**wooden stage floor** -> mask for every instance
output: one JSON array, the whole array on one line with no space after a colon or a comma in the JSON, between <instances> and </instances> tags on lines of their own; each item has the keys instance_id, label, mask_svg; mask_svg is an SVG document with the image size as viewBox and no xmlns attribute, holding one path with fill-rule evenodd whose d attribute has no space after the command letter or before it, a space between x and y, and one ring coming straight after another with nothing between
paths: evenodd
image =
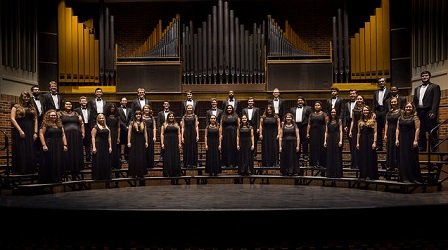
<instances>
[{"instance_id":1,"label":"wooden stage floor","mask_svg":"<svg viewBox=\"0 0 448 250\"><path fill-rule=\"evenodd\" d=\"M98 248L132 248L139 249L162 248L184 249L259 248L300 248L306 245L313 248L362 249L389 249L382 246L419 246L428 249L428 243L436 249L443 249L448 246L448 237L445 229L448 222L448 192L415 193L407 194L358 189L320 186L261 184L208 184L204 185L166 185L97 189L28 196L12 195L0 196L3 231L0 246L5 249L15 246L44 246L57 249L62 248L94 246Z\"/></svg>"}]
</instances>

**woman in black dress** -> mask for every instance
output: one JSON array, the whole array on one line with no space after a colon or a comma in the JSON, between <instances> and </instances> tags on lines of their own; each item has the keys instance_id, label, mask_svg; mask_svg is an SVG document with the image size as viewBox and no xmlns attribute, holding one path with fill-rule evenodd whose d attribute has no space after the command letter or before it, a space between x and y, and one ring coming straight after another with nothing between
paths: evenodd
<instances>
[{"instance_id":1,"label":"woman in black dress","mask_svg":"<svg viewBox=\"0 0 448 250\"><path fill-rule=\"evenodd\" d=\"M385 131L384 140L386 143L386 153L387 151L386 166L389 171L394 171L398 169L398 163L399 157L398 148L396 145L396 134L398 118L401 116L402 111L399 107L398 100L395 96L390 99L390 109L386 115Z\"/></svg>"},{"instance_id":2,"label":"woman in black dress","mask_svg":"<svg viewBox=\"0 0 448 250\"><path fill-rule=\"evenodd\" d=\"M29 92L25 91L20 94L19 103L14 105L11 110L11 114L10 116L12 127L11 133L12 137L12 171L20 174L33 173L36 171L35 156L34 142L37 138L38 134L37 110L31 105L31 98Z\"/></svg>"},{"instance_id":3,"label":"woman in black dress","mask_svg":"<svg viewBox=\"0 0 448 250\"><path fill-rule=\"evenodd\" d=\"M120 135L121 131L120 124L120 118L118 112L118 110L115 104L109 104L106 109L105 116L106 120L106 124L109 129L111 138L112 147L112 151L110 156L111 158L111 168L114 169L120 169L121 167L120 154Z\"/></svg>"},{"instance_id":4,"label":"woman in black dress","mask_svg":"<svg viewBox=\"0 0 448 250\"><path fill-rule=\"evenodd\" d=\"M418 142L420 130L420 121L415 111L415 106L411 103L408 102L405 106L405 110L399 118L396 133L396 145L399 149L399 166L400 180L403 182L411 182L421 184L422 180L420 167L419 163Z\"/></svg>"},{"instance_id":5,"label":"woman in black dress","mask_svg":"<svg viewBox=\"0 0 448 250\"><path fill-rule=\"evenodd\" d=\"M128 146L130 149L129 154L129 158L128 175L132 177L142 179L147 172L146 151L148 147L148 141L146 127L145 123L142 118L141 110L136 110L133 115L133 119L130 124L128 128Z\"/></svg>"},{"instance_id":6,"label":"woman in black dress","mask_svg":"<svg viewBox=\"0 0 448 250\"><path fill-rule=\"evenodd\" d=\"M52 183L61 182L62 180L63 169L62 166L64 160L63 155L64 151L66 152L68 148L63 126L61 121L58 116L56 110L52 109L45 113L41 128L39 134L42 146L43 153L43 157L42 164L39 169L39 183Z\"/></svg>"},{"instance_id":7,"label":"woman in black dress","mask_svg":"<svg viewBox=\"0 0 448 250\"><path fill-rule=\"evenodd\" d=\"M307 138L309 138L310 152L309 162L309 166L318 168L322 167L326 168L326 154L324 145L325 135L325 129L328 117L326 113L322 109L322 105L320 101L314 102L314 108L313 112L309 115L309 121L307 129Z\"/></svg>"},{"instance_id":8,"label":"woman in black dress","mask_svg":"<svg viewBox=\"0 0 448 250\"><path fill-rule=\"evenodd\" d=\"M238 171L240 175L251 175L253 172L253 161L254 139L254 134L252 126L249 124L247 116L243 115L241 118L241 122L238 130L237 137L237 146L239 158L238 164L239 168Z\"/></svg>"},{"instance_id":9,"label":"woman in black dress","mask_svg":"<svg viewBox=\"0 0 448 250\"><path fill-rule=\"evenodd\" d=\"M342 155L342 148L343 128L341 119L337 116L337 112L335 108L331 108L330 115L326 126L324 147L325 147L327 151L326 172L326 176L332 178L340 178L343 176Z\"/></svg>"},{"instance_id":10,"label":"woman in black dress","mask_svg":"<svg viewBox=\"0 0 448 250\"><path fill-rule=\"evenodd\" d=\"M71 175L72 180L80 180L80 171L84 168L83 151L83 138L85 134L84 124L81 116L77 112L73 111L72 103L69 101L65 101L63 110L58 113L59 117L61 120L64 128L64 132L67 140L68 150L64 158L64 171L66 176Z\"/></svg>"},{"instance_id":11,"label":"woman in black dress","mask_svg":"<svg viewBox=\"0 0 448 250\"><path fill-rule=\"evenodd\" d=\"M364 106L362 110L362 116L358 123L357 146L359 153L358 157L359 176L360 179L368 179L377 180L378 178L377 151L376 153L377 133L377 124L369 106Z\"/></svg>"},{"instance_id":12,"label":"woman in black dress","mask_svg":"<svg viewBox=\"0 0 448 250\"><path fill-rule=\"evenodd\" d=\"M288 176L297 175L299 172L298 159L297 155L300 149L300 142L299 129L294 121L294 117L291 113L287 113L284 117L284 120L279 139L280 163L280 171L283 176Z\"/></svg>"},{"instance_id":13,"label":"woman in black dress","mask_svg":"<svg viewBox=\"0 0 448 250\"><path fill-rule=\"evenodd\" d=\"M359 151L356 147L357 143L358 125L359 120L361 119L362 113L362 108L365 106L364 99L360 94L356 98L356 102L354 107L352 111L352 120L350 125L349 136L349 140L351 140L352 141L350 150L352 166L353 169L359 169L359 162L358 157Z\"/></svg>"},{"instance_id":14,"label":"woman in black dress","mask_svg":"<svg viewBox=\"0 0 448 250\"><path fill-rule=\"evenodd\" d=\"M205 172L211 176L217 176L221 172L220 165L219 139L219 126L217 122L217 118L215 115L211 115L209 121L209 125L205 129L205 135L204 140L206 152Z\"/></svg>"},{"instance_id":15,"label":"woman in black dress","mask_svg":"<svg viewBox=\"0 0 448 250\"><path fill-rule=\"evenodd\" d=\"M181 120L181 127L183 150L183 163L184 167L192 168L193 167L197 167L197 162L199 134L199 121L197 116L194 112L193 107L190 103L186 107L186 112L183 116Z\"/></svg>"},{"instance_id":16,"label":"woman in black dress","mask_svg":"<svg viewBox=\"0 0 448 250\"><path fill-rule=\"evenodd\" d=\"M147 150L146 149L147 163L149 168L153 168L154 166L154 156L155 154L154 145L156 141L156 128L155 117L154 119L152 108L147 104L143 106L143 114L142 118L145 123L147 132L148 143L149 143Z\"/></svg>"},{"instance_id":17,"label":"woman in black dress","mask_svg":"<svg viewBox=\"0 0 448 250\"><path fill-rule=\"evenodd\" d=\"M164 149L163 164L163 173L165 177L175 177L181 175L180 156L180 151L182 147L181 138L181 129L175 119L173 111L170 111L165 122L161 128L161 148ZM177 182L173 180L173 185Z\"/></svg>"},{"instance_id":18,"label":"woman in black dress","mask_svg":"<svg viewBox=\"0 0 448 250\"><path fill-rule=\"evenodd\" d=\"M222 162L222 166L229 168L233 168L237 166L238 157L237 142L237 131L240 123L238 115L234 111L233 105L227 105L225 112L221 118L220 133L220 140L221 152L222 156L221 158Z\"/></svg>"},{"instance_id":19,"label":"woman in black dress","mask_svg":"<svg viewBox=\"0 0 448 250\"><path fill-rule=\"evenodd\" d=\"M281 122L279 117L275 114L273 106L269 103L260 119L259 135L260 134L259 138L262 142L262 167L278 167L279 148L278 150L279 145L278 141L281 128Z\"/></svg>"},{"instance_id":20,"label":"woman in black dress","mask_svg":"<svg viewBox=\"0 0 448 250\"><path fill-rule=\"evenodd\" d=\"M91 132L92 138L92 150L93 158L92 179L97 180L109 180L111 177L112 168L111 165L111 155L113 151L112 147L113 145L111 137L111 130L107 125L105 115L101 113L97 116L96 123Z\"/></svg>"}]
</instances>

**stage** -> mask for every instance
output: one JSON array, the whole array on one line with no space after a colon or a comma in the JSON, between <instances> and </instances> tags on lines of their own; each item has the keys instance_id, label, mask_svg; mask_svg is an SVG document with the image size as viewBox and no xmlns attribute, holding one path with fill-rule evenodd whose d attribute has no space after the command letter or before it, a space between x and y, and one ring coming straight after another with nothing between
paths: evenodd
<instances>
[{"instance_id":1,"label":"stage","mask_svg":"<svg viewBox=\"0 0 448 250\"><path fill-rule=\"evenodd\" d=\"M172 185L144 186L76 191L32 196L1 196L0 203L3 219L2 249L18 245L23 247L44 246L64 249L71 246L77 248L84 246L108 247L165 248L267 248L290 247L299 248L303 246L346 249L356 249L366 247L428 247L428 243L440 250L448 245L448 238L441 227L446 227L448 220L448 192L417 193L406 194L347 188L317 186L261 184L209 184L205 185Z\"/></svg>"}]
</instances>

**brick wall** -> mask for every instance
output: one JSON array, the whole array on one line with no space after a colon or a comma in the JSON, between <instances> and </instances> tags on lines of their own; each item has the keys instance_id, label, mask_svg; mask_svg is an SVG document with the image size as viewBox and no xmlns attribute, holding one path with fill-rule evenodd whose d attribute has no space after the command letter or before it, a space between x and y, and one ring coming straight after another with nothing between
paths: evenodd
<instances>
[{"instance_id":1,"label":"brick wall","mask_svg":"<svg viewBox=\"0 0 448 250\"><path fill-rule=\"evenodd\" d=\"M11 125L10 118L11 104L17 102L19 97L15 96L8 95L2 94L0 94L0 130L5 131L9 139L9 145L11 145ZM0 148L3 148L5 143L5 138L3 134L4 133L0 133ZM4 156L6 153L6 151L0 151L0 156ZM5 164L6 160L2 159L1 158L0 163L1 165Z\"/></svg>"}]
</instances>

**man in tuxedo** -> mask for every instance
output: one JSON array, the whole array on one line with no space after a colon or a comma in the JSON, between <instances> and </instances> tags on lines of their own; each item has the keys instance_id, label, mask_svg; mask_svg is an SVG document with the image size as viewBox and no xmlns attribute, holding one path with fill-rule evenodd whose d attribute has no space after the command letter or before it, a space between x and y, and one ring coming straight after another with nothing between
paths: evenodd
<instances>
[{"instance_id":1,"label":"man in tuxedo","mask_svg":"<svg viewBox=\"0 0 448 250\"><path fill-rule=\"evenodd\" d=\"M189 91L186 91L186 100L183 101L182 114L181 114L182 116L185 115L186 111L186 107L191 104L193 108L193 113L197 114L196 111L196 106L197 102L192 98L193 96L193 95L191 90L187 90Z\"/></svg>"},{"instance_id":2,"label":"man in tuxedo","mask_svg":"<svg viewBox=\"0 0 448 250\"><path fill-rule=\"evenodd\" d=\"M137 109L140 110L142 110L143 106L147 104L151 106L151 104L150 100L145 98L146 93L144 88L138 88L137 93L138 97L135 99L133 101L131 105L132 114L134 114Z\"/></svg>"},{"instance_id":3,"label":"man in tuxedo","mask_svg":"<svg viewBox=\"0 0 448 250\"><path fill-rule=\"evenodd\" d=\"M383 76L378 79L378 90L375 91L373 95L373 110L375 114L377 123L377 150L383 150L383 132L385 125L387 109L386 100L390 99L390 91L385 87L386 80Z\"/></svg>"},{"instance_id":4,"label":"man in tuxedo","mask_svg":"<svg viewBox=\"0 0 448 250\"><path fill-rule=\"evenodd\" d=\"M106 101L102 98L103 94L103 92L101 88L96 88L95 91L95 98L90 101L89 100L88 106L93 112L93 120L96 121L97 114L104 113L106 109Z\"/></svg>"},{"instance_id":5,"label":"man in tuxedo","mask_svg":"<svg viewBox=\"0 0 448 250\"><path fill-rule=\"evenodd\" d=\"M120 105L117 110L120 120L120 151L124 156L124 158L127 162L128 158L129 149L127 146L128 127L132 117L132 112L131 108L127 107L127 99L126 97L122 97L120 101Z\"/></svg>"},{"instance_id":6,"label":"man in tuxedo","mask_svg":"<svg viewBox=\"0 0 448 250\"><path fill-rule=\"evenodd\" d=\"M275 114L278 115L281 120L282 121L284 110L284 102L281 98L280 100L280 92L278 88L275 88L273 91L273 99L268 100L268 104L272 105L272 106L274 109Z\"/></svg>"},{"instance_id":7,"label":"man in tuxedo","mask_svg":"<svg viewBox=\"0 0 448 250\"><path fill-rule=\"evenodd\" d=\"M238 107L239 102L238 101L235 97L234 95L234 91L232 90L231 89L228 93L228 99L224 100L222 104L222 110L225 111L227 106L230 105L232 105L236 114L240 115L240 113Z\"/></svg>"},{"instance_id":8,"label":"man in tuxedo","mask_svg":"<svg viewBox=\"0 0 448 250\"><path fill-rule=\"evenodd\" d=\"M210 109L206 111L206 126L208 126L210 122L210 118L213 114L214 115L216 116L216 120L217 124L220 124L223 112L224 111L218 108L217 107L217 100L214 98L212 98L211 101L211 107Z\"/></svg>"},{"instance_id":9,"label":"man in tuxedo","mask_svg":"<svg viewBox=\"0 0 448 250\"><path fill-rule=\"evenodd\" d=\"M291 114L292 114L295 119L296 124L299 130L300 144L300 150L298 156L298 157L302 156L302 158L307 158L308 156L308 140L306 136L307 132L307 128L309 119L309 115L311 114L311 107L306 105L305 102L305 98L301 96L297 96L297 106L290 109Z\"/></svg>"},{"instance_id":10,"label":"man in tuxedo","mask_svg":"<svg viewBox=\"0 0 448 250\"><path fill-rule=\"evenodd\" d=\"M421 85L415 88L414 91L413 102L416 108L417 114L420 120L419 149L421 151L425 151L427 148L427 133L429 137L429 142L432 151L437 151L437 148L434 148L438 141L438 133L436 130L433 134L429 134L433 128L437 126L438 122L438 118L440 101L440 94L441 96L440 86L430 81L431 75L430 71L422 71L421 74Z\"/></svg>"},{"instance_id":11,"label":"man in tuxedo","mask_svg":"<svg viewBox=\"0 0 448 250\"><path fill-rule=\"evenodd\" d=\"M163 106L163 110L158 113L157 118L157 128L159 135L159 137L160 139L161 127L165 122L167 119L168 115L170 112L170 105L169 101L165 100L164 99ZM162 161L163 159L164 149L161 148L160 151L159 161Z\"/></svg>"},{"instance_id":12,"label":"man in tuxedo","mask_svg":"<svg viewBox=\"0 0 448 250\"><path fill-rule=\"evenodd\" d=\"M331 93L331 98L329 99L327 99L325 107L326 107L325 112L328 114L326 115L330 115L331 109L335 108L337 113L336 113L339 118L342 118L343 114L343 108L344 100L338 95L339 93L339 89L335 87L333 87L330 89Z\"/></svg>"},{"instance_id":13,"label":"man in tuxedo","mask_svg":"<svg viewBox=\"0 0 448 250\"><path fill-rule=\"evenodd\" d=\"M91 131L95 124L96 124L96 120L95 113L88 105L87 97L83 96L82 95L79 99L80 107L74 109L74 111L78 113L82 118L84 124L85 134L83 140L83 145L85 149L85 151L86 161L91 162L92 160L92 155L91 151L92 143Z\"/></svg>"},{"instance_id":14,"label":"man in tuxedo","mask_svg":"<svg viewBox=\"0 0 448 250\"><path fill-rule=\"evenodd\" d=\"M249 97L248 102L248 106L242 110L242 115L246 115L248 119L249 124L252 126L254 134L254 157L256 157L257 153L257 144L259 136L259 128L260 116L260 112L258 107L254 107L254 101L253 97Z\"/></svg>"},{"instance_id":15,"label":"man in tuxedo","mask_svg":"<svg viewBox=\"0 0 448 250\"><path fill-rule=\"evenodd\" d=\"M56 82L54 81L50 81L49 84L49 92L44 94L43 97L43 104L41 100L44 113L49 110L54 109L58 111L63 107L63 99L61 95L57 92L58 87Z\"/></svg>"},{"instance_id":16,"label":"man in tuxedo","mask_svg":"<svg viewBox=\"0 0 448 250\"><path fill-rule=\"evenodd\" d=\"M407 102L407 100L405 96L402 96L398 94L399 90L398 87L394 86L391 86L390 91L390 97L387 101L387 108L388 112L391 108L390 105L390 99L394 97L397 98L398 102L398 107L403 110Z\"/></svg>"},{"instance_id":17,"label":"man in tuxedo","mask_svg":"<svg viewBox=\"0 0 448 250\"><path fill-rule=\"evenodd\" d=\"M30 90L31 90L31 103L34 107L36 109L38 121L38 126L40 129L44 115L43 98L40 93L40 90L38 85L33 85ZM42 145L39 139L39 138L35 140L34 141L34 147L36 159L35 169L39 168L41 163L42 149Z\"/></svg>"},{"instance_id":18,"label":"man in tuxedo","mask_svg":"<svg viewBox=\"0 0 448 250\"><path fill-rule=\"evenodd\" d=\"M356 142L357 138L354 137L352 138L349 137L349 132L352 120L353 112L353 107L354 109L356 103L356 99L358 95L357 90L353 89L349 89L349 94L350 100L345 103L344 106L344 113L342 121L343 121L343 128L349 142L349 148L351 156L351 167L352 169L356 169L358 168L357 164L356 155Z\"/></svg>"}]
</instances>

